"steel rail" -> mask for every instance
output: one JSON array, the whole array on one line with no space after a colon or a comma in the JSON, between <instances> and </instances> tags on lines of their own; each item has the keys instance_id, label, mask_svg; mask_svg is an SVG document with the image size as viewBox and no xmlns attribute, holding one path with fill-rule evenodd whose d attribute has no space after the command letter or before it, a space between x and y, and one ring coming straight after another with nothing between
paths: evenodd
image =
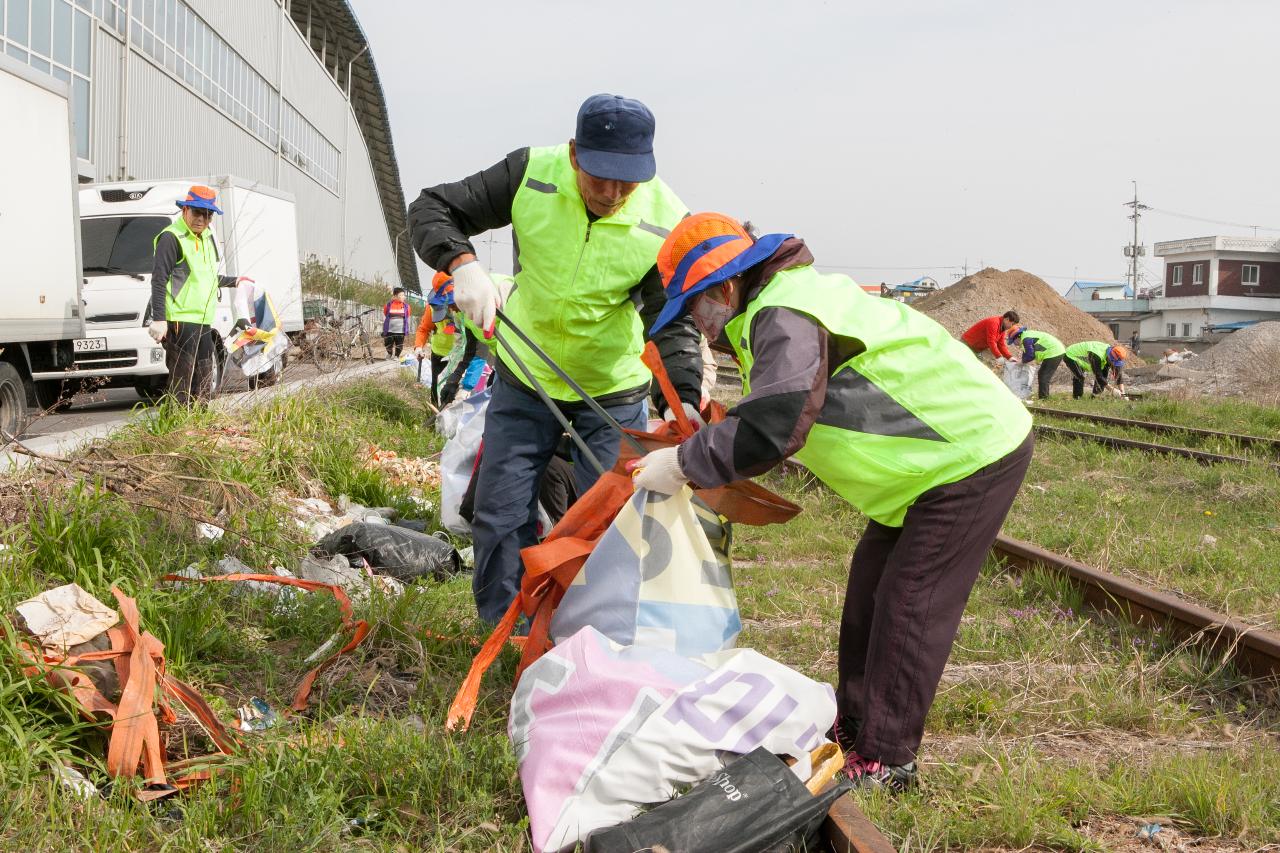
<instances>
[{"instance_id":1,"label":"steel rail","mask_svg":"<svg viewBox=\"0 0 1280 853\"><path fill-rule=\"evenodd\" d=\"M1234 433L1222 432L1200 428L1170 424L1129 419L1105 415L1048 408L1037 405L1032 407L1030 411L1055 417L1083 420L1100 423L1142 429L1157 433L1184 433L1209 438L1228 439L1245 446L1260 446L1280 454L1280 439Z\"/></svg>"},{"instance_id":2,"label":"steel rail","mask_svg":"<svg viewBox=\"0 0 1280 853\"><path fill-rule=\"evenodd\" d=\"M1253 459L1173 446L1145 442L1112 436L1066 429L1037 424L1033 427L1037 434L1093 441L1110 447L1141 450L1146 452L1185 457L1204 463L1235 463L1247 465L1270 464Z\"/></svg>"},{"instance_id":3,"label":"steel rail","mask_svg":"<svg viewBox=\"0 0 1280 853\"><path fill-rule=\"evenodd\" d=\"M1066 577L1082 592L1086 603L1095 610L1115 612L1141 625L1158 627L1178 641L1187 640L1229 660L1240 670L1255 678L1280 678L1280 633L1254 627L1166 593L1160 592L1026 542L1001 534L992 547L992 553L1007 564L1023 570L1038 567Z\"/></svg>"},{"instance_id":4,"label":"steel rail","mask_svg":"<svg viewBox=\"0 0 1280 853\"><path fill-rule=\"evenodd\" d=\"M895 853L896 848L866 817L851 797L847 795L837 799L830 809L822 827L823 835L836 853Z\"/></svg>"}]
</instances>

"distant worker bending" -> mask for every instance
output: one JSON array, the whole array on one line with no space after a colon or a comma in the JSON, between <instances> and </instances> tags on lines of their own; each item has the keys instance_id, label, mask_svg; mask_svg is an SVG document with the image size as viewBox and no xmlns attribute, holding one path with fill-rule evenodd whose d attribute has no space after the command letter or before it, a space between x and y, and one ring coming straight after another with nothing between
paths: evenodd
<instances>
[{"instance_id":1,"label":"distant worker bending","mask_svg":"<svg viewBox=\"0 0 1280 853\"><path fill-rule=\"evenodd\" d=\"M900 302L870 296L846 276L820 273L805 242L788 234L768 234L755 241L735 219L714 212L689 217L674 228L658 257L669 300L651 332L688 313L710 341L726 333L740 363L745 395L721 423L703 427L681 445L651 452L639 462L636 487L671 495L690 481L714 488L768 471L793 455L835 492L870 518L852 557L839 637L837 698L840 715L831 732L847 753L846 771L859 787L902 790L914 784L923 728L972 587L1024 477L1033 451L1030 414L991 372L976 362L940 324Z\"/></svg>"},{"instance_id":2,"label":"distant worker bending","mask_svg":"<svg viewBox=\"0 0 1280 853\"><path fill-rule=\"evenodd\" d=\"M1026 329L1017 325L1009 334L1009 342L1022 348L1021 360L1022 364L1039 363L1038 378L1038 399L1045 399L1049 396L1052 377L1064 359L1066 349L1059 339L1046 332Z\"/></svg>"},{"instance_id":3,"label":"distant worker bending","mask_svg":"<svg viewBox=\"0 0 1280 853\"><path fill-rule=\"evenodd\" d=\"M250 278L218 274L219 254L215 237L209 227L214 214L223 214L216 204L216 192L207 186L195 185L190 188L185 199L175 202L181 214L153 240L154 262L151 283L151 321L148 332L154 340L164 344L169 378L168 393L184 405L209 399L213 391L214 345L212 330L218 299L218 289L235 287L240 281L253 282Z\"/></svg>"},{"instance_id":4,"label":"distant worker bending","mask_svg":"<svg viewBox=\"0 0 1280 853\"><path fill-rule=\"evenodd\" d=\"M1020 323L1019 315L1015 311L1011 310L999 316L988 317L974 324L960 338L976 355L988 350L996 359L1012 359L1013 355L1007 344L1006 336L1009 330Z\"/></svg>"},{"instance_id":5,"label":"distant worker bending","mask_svg":"<svg viewBox=\"0 0 1280 853\"><path fill-rule=\"evenodd\" d=\"M1086 375L1090 373L1094 376L1092 395L1099 395L1108 387L1108 374L1114 377L1118 393L1124 394L1122 369L1128 357L1128 350L1120 344L1111 345L1098 341L1084 341L1065 348L1065 362L1073 377L1073 397L1078 399L1083 396Z\"/></svg>"}]
</instances>

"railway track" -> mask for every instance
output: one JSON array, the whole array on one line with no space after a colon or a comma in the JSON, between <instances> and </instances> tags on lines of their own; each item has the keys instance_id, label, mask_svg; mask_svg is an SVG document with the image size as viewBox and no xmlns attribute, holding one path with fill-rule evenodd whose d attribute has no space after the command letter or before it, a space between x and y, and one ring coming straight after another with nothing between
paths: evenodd
<instances>
[{"instance_id":1,"label":"railway track","mask_svg":"<svg viewBox=\"0 0 1280 853\"><path fill-rule=\"evenodd\" d=\"M830 810L822 828L824 837L836 853L894 853L895 848L865 816L850 796L843 796L838 799Z\"/></svg>"},{"instance_id":2,"label":"railway track","mask_svg":"<svg viewBox=\"0 0 1280 853\"><path fill-rule=\"evenodd\" d=\"M1094 433L1036 424L1034 428L1037 435L1042 435L1091 441L1115 448L1140 450L1146 452L1190 458L1206 464L1223 463L1234 463L1247 465L1270 464L1246 457L1234 456L1189 448L1159 444Z\"/></svg>"},{"instance_id":3,"label":"railway track","mask_svg":"<svg viewBox=\"0 0 1280 853\"><path fill-rule=\"evenodd\" d=\"M1245 447L1258 447L1280 456L1280 439L1234 433L1222 432L1200 428L1130 419L1092 413L1055 409L1037 405L1030 408L1033 412L1059 418L1081 420L1096 423L1144 430L1160 434L1183 433L1210 439L1229 440Z\"/></svg>"},{"instance_id":4,"label":"railway track","mask_svg":"<svg viewBox=\"0 0 1280 853\"><path fill-rule=\"evenodd\" d=\"M1082 591L1086 604L1097 610L1114 612L1141 625L1160 628L1178 641L1189 641L1231 662L1236 668L1254 678L1280 678L1280 633L1257 628L1205 608L1046 550L1032 544L1000 534L991 552L1009 565L1022 570L1039 567L1067 578Z\"/></svg>"}]
</instances>

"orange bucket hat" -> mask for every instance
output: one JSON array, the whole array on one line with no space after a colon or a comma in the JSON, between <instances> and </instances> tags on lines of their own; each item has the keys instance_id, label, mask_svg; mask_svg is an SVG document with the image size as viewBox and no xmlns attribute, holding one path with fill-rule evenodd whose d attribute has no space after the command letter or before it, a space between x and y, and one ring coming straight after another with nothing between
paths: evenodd
<instances>
[{"instance_id":1,"label":"orange bucket hat","mask_svg":"<svg viewBox=\"0 0 1280 853\"><path fill-rule=\"evenodd\" d=\"M657 263L668 301L650 331L654 333L678 317L686 308L689 299L712 285L733 277L769 257L792 234L769 234L754 240L736 219L721 213L705 212L686 217L671 232L658 252Z\"/></svg>"}]
</instances>

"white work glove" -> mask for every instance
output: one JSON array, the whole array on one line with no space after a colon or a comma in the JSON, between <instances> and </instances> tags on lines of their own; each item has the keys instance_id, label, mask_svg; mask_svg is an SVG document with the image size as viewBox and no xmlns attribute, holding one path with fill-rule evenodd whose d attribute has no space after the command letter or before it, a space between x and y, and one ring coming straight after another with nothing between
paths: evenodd
<instances>
[{"instance_id":1,"label":"white work glove","mask_svg":"<svg viewBox=\"0 0 1280 853\"><path fill-rule=\"evenodd\" d=\"M148 333L156 343L160 343L166 337L168 326L166 321L160 320L151 322L148 328Z\"/></svg>"},{"instance_id":2,"label":"white work glove","mask_svg":"<svg viewBox=\"0 0 1280 853\"><path fill-rule=\"evenodd\" d=\"M421 360L424 356L424 351L422 347L414 347L414 356Z\"/></svg>"},{"instance_id":3,"label":"white work glove","mask_svg":"<svg viewBox=\"0 0 1280 853\"><path fill-rule=\"evenodd\" d=\"M707 425L698 410L694 405L686 401L682 401L681 406L690 421L696 429ZM664 405L661 412L662 421L674 422L676 418L672 410L668 408Z\"/></svg>"},{"instance_id":4,"label":"white work glove","mask_svg":"<svg viewBox=\"0 0 1280 853\"><path fill-rule=\"evenodd\" d=\"M676 493L688 482L688 478L681 471L678 460L678 448L673 446L653 451L635 463L633 479L636 488L669 495Z\"/></svg>"},{"instance_id":5,"label":"white work glove","mask_svg":"<svg viewBox=\"0 0 1280 853\"><path fill-rule=\"evenodd\" d=\"M456 267L452 273L454 284L454 299L456 304L478 328L487 333L493 327L497 309L501 307L502 295L489 274L478 261L473 260Z\"/></svg>"}]
</instances>

